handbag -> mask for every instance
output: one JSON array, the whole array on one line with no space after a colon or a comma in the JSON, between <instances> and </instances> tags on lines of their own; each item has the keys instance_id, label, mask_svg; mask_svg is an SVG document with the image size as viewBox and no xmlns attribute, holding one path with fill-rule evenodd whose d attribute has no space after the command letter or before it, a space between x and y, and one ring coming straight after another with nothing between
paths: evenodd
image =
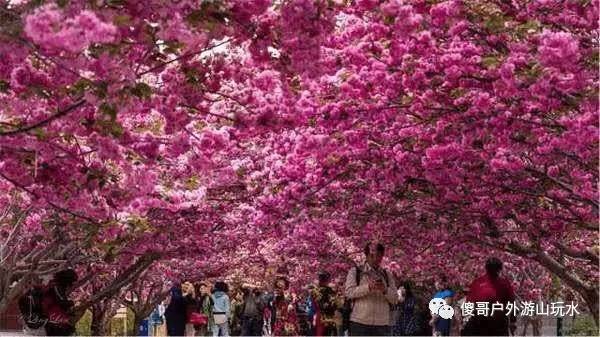
<instances>
[{"instance_id":1,"label":"handbag","mask_svg":"<svg viewBox=\"0 0 600 337\"><path fill-rule=\"evenodd\" d=\"M215 324L223 324L227 322L228 321L227 316L225 313L215 313L214 316L214 320Z\"/></svg>"},{"instance_id":2,"label":"handbag","mask_svg":"<svg viewBox=\"0 0 600 337\"><path fill-rule=\"evenodd\" d=\"M205 314L194 312L193 311L190 315L188 322L189 323L195 325L207 325L208 323L208 316L205 315Z\"/></svg>"}]
</instances>

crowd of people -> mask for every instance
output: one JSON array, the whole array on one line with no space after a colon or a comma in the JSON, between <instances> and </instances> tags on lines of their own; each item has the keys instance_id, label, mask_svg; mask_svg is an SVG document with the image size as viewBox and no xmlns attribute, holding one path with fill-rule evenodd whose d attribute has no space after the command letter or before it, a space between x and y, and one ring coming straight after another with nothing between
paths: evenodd
<instances>
[{"instance_id":1,"label":"crowd of people","mask_svg":"<svg viewBox=\"0 0 600 337\"><path fill-rule=\"evenodd\" d=\"M222 281L211 284L204 282L183 282L173 286L168 297L162 305L164 311L157 308L150 318L151 323L165 322L167 336L347 336L395 336L508 335L515 330L515 315L507 315L503 310L495 311L492 315L461 317L461 303L468 302L508 303L516 300L510 281L500 276L503 262L491 257L486 263L486 273L472 282L467 291L456 292L443 275L437 275L434 290L424 288L416 289L409 280L403 280L380 266L386 250L382 244L367 244L364 250L365 262L350 269L343 285L334 288L330 273L323 271L318 274L318 283L297 292L292 291L289 280L281 274L269 290L248 284L243 285L240 289L229 289L228 284ZM62 336L74 334L75 330L72 320L73 301L69 300L69 294L77 280L77 274L71 269L58 272L47 286L30 288L18 301L28 335L49 335ZM449 317L432 311L430 304L431 299L443 299L447 306L453 306L455 315Z\"/></svg>"},{"instance_id":2,"label":"crowd of people","mask_svg":"<svg viewBox=\"0 0 600 337\"><path fill-rule=\"evenodd\" d=\"M508 335L515 330L515 316L499 311L490 316L461 317L460 305L466 301L472 302L481 301L507 303L515 300L510 281L500 276L502 265L500 260L491 257L486 263L486 273L474 281L467 291L455 291L443 275L437 276L434 283L435 292L425 288L416 289L409 280L402 280L380 266L386 250L382 244L368 244L365 248L366 262L349 270L343 286L333 287L331 275L325 271L318 273L318 284L308 286L297 292L291 291L288 279L280 275L269 290L246 283L238 289L230 289L224 281L217 282L213 285L203 282L184 282L173 287L165 304L164 319L168 336L299 336L395 336ZM455 308L453 318L444 318L430 311L429 302L432 298L439 298ZM155 316L161 315L157 309Z\"/></svg>"}]
</instances>

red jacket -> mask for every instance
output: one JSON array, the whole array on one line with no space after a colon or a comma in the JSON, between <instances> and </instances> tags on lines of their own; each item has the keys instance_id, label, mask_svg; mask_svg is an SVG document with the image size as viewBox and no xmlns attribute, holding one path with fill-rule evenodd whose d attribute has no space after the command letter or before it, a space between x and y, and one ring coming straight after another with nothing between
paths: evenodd
<instances>
[{"instance_id":1,"label":"red jacket","mask_svg":"<svg viewBox=\"0 0 600 337\"><path fill-rule=\"evenodd\" d=\"M59 287L51 283L45 290L41 303L43 311L48 315L49 322L59 325L70 325L70 314L73 304Z\"/></svg>"},{"instance_id":2,"label":"red jacket","mask_svg":"<svg viewBox=\"0 0 600 337\"><path fill-rule=\"evenodd\" d=\"M515 300L515 296L513 288L509 280L501 277L493 278L486 274L474 280L469 289L469 293L467 297L467 302L488 302L493 303L497 302L505 304Z\"/></svg>"}]
</instances>

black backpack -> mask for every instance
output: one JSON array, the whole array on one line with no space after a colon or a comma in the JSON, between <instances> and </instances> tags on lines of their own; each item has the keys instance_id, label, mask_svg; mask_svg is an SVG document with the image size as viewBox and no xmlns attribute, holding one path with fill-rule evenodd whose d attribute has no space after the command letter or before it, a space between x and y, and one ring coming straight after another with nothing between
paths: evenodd
<instances>
[{"instance_id":1,"label":"black backpack","mask_svg":"<svg viewBox=\"0 0 600 337\"><path fill-rule=\"evenodd\" d=\"M21 296L18 301L19 310L24 323L29 329L38 329L45 326L48 321L47 315L43 312L42 303L42 299L45 291L39 287L34 287Z\"/></svg>"}]
</instances>

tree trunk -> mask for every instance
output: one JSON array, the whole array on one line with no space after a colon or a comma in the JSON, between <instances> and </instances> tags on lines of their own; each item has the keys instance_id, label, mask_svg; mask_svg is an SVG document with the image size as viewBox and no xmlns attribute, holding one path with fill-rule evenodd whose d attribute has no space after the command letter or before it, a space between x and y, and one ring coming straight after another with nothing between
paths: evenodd
<instances>
[{"instance_id":1,"label":"tree trunk","mask_svg":"<svg viewBox=\"0 0 600 337\"><path fill-rule=\"evenodd\" d=\"M9 307L16 299L18 297L26 291L29 285L28 278L22 278L12 287L10 287L10 279L1 281L6 285L6 289L2 289L2 293L0 297L0 313L4 313ZM7 276L9 279L11 274L7 274L10 276Z\"/></svg>"},{"instance_id":2,"label":"tree trunk","mask_svg":"<svg viewBox=\"0 0 600 337\"><path fill-rule=\"evenodd\" d=\"M575 274L570 274L572 273L545 252L538 252L535 258L538 262L552 273L557 276L568 285L582 297L586 303L594 319L596 326L599 327L599 302L598 298L599 294L597 284L593 285L588 284L581 279Z\"/></svg>"},{"instance_id":3,"label":"tree trunk","mask_svg":"<svg viewBox=\"0 0 600 337\"><path fill-rule=\"evenodd\" d=\"M101 290L97 292L85 301L74 308L75 315L75 320L78 320L88 308L101 301L108 300L117 295L120 290L135 281L141 273L148 269L152 264L152 263L160 258L160 254L153 252L148 252L143 255L133 264L123 271L109 284Z\"/></svg>"},{"instance_id":4,"label":"tree trunk","mask_svg":"<svg viewBox=\"0 0 600 337\"><path fill-rule=\"evenodd\" d=\"M110 318L107 318L106 311L102 308L95 307L97 308L92 308L91 335L94 336L105 336L109 334L109 326Z\"/></svg>"},{"instance_id":5,"label":"tree trunk","mask_svg":"<svg viewBox=\"0 0 600 337\"><path fill-rule=\"evenodd\" d=\"M149 300L145 303L141 301L137 303L129 303L128 308L133 312L134 316L133 326L137 330L133 331L135 336L138 334L138 330L143 320L149 317L154 310L154 308L158 305L159 301L153 301Z\"/></svg>"},{"instance_id":6,"label":"tree trunk","mask_svg":"<svg viewBox=\"0 0 600 337\"><path fill-rule=\"evenodd\" d=\"M597 327L600 327L599 316L599 288L597 282L591 283L586 282L585 279L574 273L558 260L549 254L538 245L537 247L528 246L512 241L504 243L491 243L473 236L467 236L477 243L503 251L520 256L527 259L534 261L561 280L566 285L581 296L585 302L592 316ZM595 257L590 260L595 262Z\"/></svg>"},{"instance_id":7,"label":"tree trunk","mask_svg":"<svg viewBox=\"0 0 600 337\"><path fill-rule=\"evenodd\" d=\"M584 297L584 299L595 321L597 327L599 327L599 304L600 306L599 299L599 293L597 289L591 289L587 291Z\"/></svg>"},{"instance_id":8,"label":"tree trunk","mask_svg":"<svg viewBox=\"0 0 600 337\"><path fill-rule=\"evenodd\" d=\"M535 250L529 247L523 246L512 241L508 246L510 247L509 252L533 260L537 262L551 273L561 279L567 285L582 297L594 319L596 326L600 326L599 321L599 293L598 284L588 284L581 278L567 269L566 267L546 252L540 249Z\"/></svg>"}]
</instances>

